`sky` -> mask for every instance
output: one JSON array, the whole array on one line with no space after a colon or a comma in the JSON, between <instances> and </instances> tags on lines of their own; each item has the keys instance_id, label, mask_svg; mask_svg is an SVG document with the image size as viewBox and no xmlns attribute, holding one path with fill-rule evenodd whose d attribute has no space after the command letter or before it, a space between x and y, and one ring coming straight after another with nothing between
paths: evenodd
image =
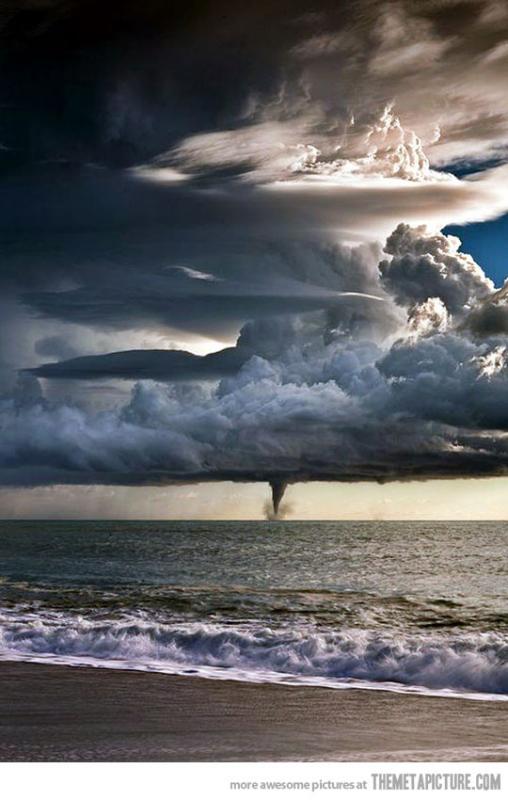
<instances>
[{"instance_id":1,"label":"sky","mask_svg":"<svg viewBox=\"0 0 508 800\"><path fill-rule=\"evenodd\" d=\"M0 20L2 43L0 78L0 234L3 258L0 273L0 517L255 518L272 515L270 487L283 496L278 515L294 518L503 519L508 482L508 315L505 256L508 227L508 6L493 0L335 0L260 2L249 8L229 0L185 3L78 0L6 0Z\"/></svg>"}]
</instances>

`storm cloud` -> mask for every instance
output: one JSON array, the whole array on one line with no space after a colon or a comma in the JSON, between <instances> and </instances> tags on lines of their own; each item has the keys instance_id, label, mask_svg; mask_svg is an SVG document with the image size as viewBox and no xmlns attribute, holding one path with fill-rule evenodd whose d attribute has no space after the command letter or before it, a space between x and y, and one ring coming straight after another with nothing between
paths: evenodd
<instances>
[{"instance_id":1,"label":"storm cloud","mask_svg":"<svg viewBox=\"0 0 508 800\"><path fill-rule=\"evenodd\" d=\"M142 350L126 351L96 356L83 356L60 362L44 364L29 371L32 375L49 378L82 379L119 378L139 380L146 379L163 381L194 380L213 380L238 371L250 354L239 348L228 348L202 357L185 351L157 350Z\"/></svg>"},{"instance_id":2,"label":"storm cloud","mask_svg":"<svg viewBox=\"0 0 508 800\"><path fill-rule=\"evenodd\" d=\"M493 293L494 284L468 254L459 251L460 240L455 237L426 231L424 227L414 229L410 226L401 224L389 237L384 249L393 258L381 261L380 268L383 283L401 305L421 303L433 298L439 298L450 313L457 314L468 310Z\"/></svg>"},{"instance_id":3,"label":"storm cloud","mask_svg":"<svg viewBox=\"0 0 508 800\"><path fill-rule=\"evenodd\" d=\"M118 353L96 358L79 358L34 370L45 377L135 376L136 370L161 369L169 385L144 380L136 384L127 403L97 414L75 404L46 401L35 378L24 377L22 385L3 399L0 412L2 423L1 476L4 483L18 485L41 483L157 483L229 479L241 481L372 480L381 481L467 475L506 474L508 415L508 339L497 337L477 341L456 330L434 330L420 336L401 314L399 331L377 336L377 341L357 330L332 328L327 310L247 325L235 347L200 359L187 353ZM432 257L436 239L425 229L402 230L419 258ZM470 259L458 259L454 276L470 286ZM390 309L390 303L367 303L361 311L367 319L371 308ZM442 236L440 245L455 249L457 242ZM475 264L476 284L483 288L480 268ZM428 280L428 268L421 269L423 285ZM380 263L379 281L383 280L384 260ZM394 250L392 237L386 248Z\"/></svg>"},{"instance_id":4,"label":"storm cloud","mask_svg":"<svg viewBox=\"0 0 508 800\"><path fill-rule=\"evenodd\" d=\"M446 225L493 220L507 212L508 107L506 101L508 15L505 4L486 0L319 1L311 10L301 2L257 3L251 10L228 1L187 3L185 9L161 1L100 3L90 0L28 0L7 4L2 19L0 166L3 176L0 217L3 263L0 279L0 480L6 487L45 484L160 484L207 480L270 481L276 498L287 481L405 480L507 473L508 329L506 297L457 238L442 233Z\"/></svg>"},{"instance_id":5,"label":"storm cloud","mask_svg":"<svg viewBox=\"0 0 508 800\"><path fill-rule=\"evenodd\" d=\"M258 2L251 10L230 2L188 2L184 9L159 0L140 3L113 0L106 5L93 0L5 2L2 17L3 46L1 91L9 111L2 126L3 158L6 167L63 159L72 163L94 163L117 167L140 164L179 148L188 153L190 137L235 130L245 140L254 125L284 125L295 133L276 137L289 145L308 144L320 150L320 163L335 159L334 147L356 158L363 136L376 130L376 115L395 98L399 112L422 142L432 163L446 163L465 158L476 159L504 151L508 116L504 106L507 59L505 43L506 5L496 0L408 0L381 3L370 0L318 1L309 13L308 3L285 0L276 3ZM230 141L231 158L237 163L251 161L252 151ZM267 149L258 141L254 161ZM353 137L349 128L353 116L357 125ZM404 144L415 147L416 141L409 135ZM211 151L218 153L217 138Z\"/></svg>"}]
</instances>

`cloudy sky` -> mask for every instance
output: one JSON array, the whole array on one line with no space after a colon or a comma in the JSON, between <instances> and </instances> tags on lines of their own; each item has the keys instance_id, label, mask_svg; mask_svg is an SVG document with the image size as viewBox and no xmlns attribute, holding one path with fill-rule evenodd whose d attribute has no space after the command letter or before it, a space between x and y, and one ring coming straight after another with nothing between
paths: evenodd
<instances>
[{"instance_id":1,"label":"cloudy sky","mask_svg":"<svg viewBox=\"0 0 508 800\"><path fill-rule=\"evenodd\" d=\"M508 219L508 5L494 0L315 0L262 0L251 7L225 0L171 4L161 0L5 0L1 4L0 137L2 266L0 273L0 505L2 516L263 517L270 485L288 487L281 511L302 518L505 517L508 467L508 288L503 290Z\"/></svg>"}]
</instances>

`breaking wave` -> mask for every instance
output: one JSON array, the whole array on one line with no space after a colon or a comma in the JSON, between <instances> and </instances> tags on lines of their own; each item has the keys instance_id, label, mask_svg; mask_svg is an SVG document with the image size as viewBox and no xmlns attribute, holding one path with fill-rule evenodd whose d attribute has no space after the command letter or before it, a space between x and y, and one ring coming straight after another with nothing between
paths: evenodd
<instances>
[{"instance_id":1,"label":"breaking wave","mask_svg":"<svg viewBox=\"0 0 508 800\"><path fill-rule=\"evenodd\" d=\"M237 680L326 686L338 688L361 688L474 697L478 699L508 700L508 637L495 633L441 634L404 634L396 632L352 629L337 631L306 627L269 627L253 623L233 624L202 622L175 623L159 622L146 615L125 615L120 618L85 618L79 615L48 611L44 615L7 610L0 614L0 658L4 660L41 661L52 663L141 670Z\"/></svg>"}]
</instances>

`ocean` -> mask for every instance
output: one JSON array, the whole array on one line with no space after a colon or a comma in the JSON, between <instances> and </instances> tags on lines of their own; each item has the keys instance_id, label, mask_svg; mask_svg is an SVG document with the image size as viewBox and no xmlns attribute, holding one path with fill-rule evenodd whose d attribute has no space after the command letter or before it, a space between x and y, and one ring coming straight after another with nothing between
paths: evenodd
<instances>
[{"instance_id":1,"label":"ocean","mask_svg":"<svg viewBox=\"0 0 508 800\"><path fill-rule=\"evenodd\" d=\"M469 698L498 702L508 700L508 524L493 522L278 522L3 521L0 525L0 659L154 672L256 683L272 683Z\"/></svg>"}]
</instances>

